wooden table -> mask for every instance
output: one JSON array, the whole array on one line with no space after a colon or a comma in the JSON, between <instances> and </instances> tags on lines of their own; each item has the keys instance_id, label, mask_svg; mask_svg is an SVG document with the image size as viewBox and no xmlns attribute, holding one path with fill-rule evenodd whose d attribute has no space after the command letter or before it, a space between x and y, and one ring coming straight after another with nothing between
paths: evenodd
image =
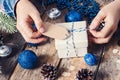
<instances>
[{"instance_id":1,"label":"wooden table","mask_svg":"<svg viewBox=\"0 0 120 80\"><path fill-rule=\"evenodd\" d=\"M36 49L35 47L31 47L25 46L25 49L24 46L25 42L22 37L19 33L15 33L14 35L6 35L7 40L5 40L8 45L12 46L14 51L11 56L10 56L6 58L0 58L0 72L1 70L0 76L0 80L43 80L43 77L41 73L41 66L46 63L49 64L53 64L51 65L57 66L60 60L58 57L57 52L55 48L55 46L54 39L49 39L49 41L44 44L42 44ZM120 48L117 44L118 40L120 39L119 32L118 30L116 33L108 44L105 45L105 49L104 52L105 54L101 64L100 65L99 70L97 74L96 80L120 80L120 67L119 69L120 63L120 53L113 53L113 49L117 49L120 50ZM78 58L70 58L69 60L65 59L62 59L61 63L59 67L59 70L61 74L58 76L58 80L74 80L75 77L77 72L83 68L86 68L91 70L94 72L96 69L97 65L95 66L89 66L84 62L84 58L82 57ZM23 49L30 50L34 51L37 55L39 57L39 61L38 66L37 68L31 70L27 70L20 67L21 66L17 63L17 59L18 55ZM89 52L93 53L99 57L100 57L100 55L102 47L101 45L97 45L90 43L89 45L88 52ZM61 15L58 19L52 20L47 17L45 13L42 17L45 22L57 23L64 22L64 14ZM108 2L110 0L103 0L105 1L100 0L96 0L101 4L102 7L105 4L104 1ZM62 12L66 13L66 10L63 10ZM12 36L12 38L8 37L11 36ZM50 9L50 7L47 8Z\"/></svg>"}]
</instances>

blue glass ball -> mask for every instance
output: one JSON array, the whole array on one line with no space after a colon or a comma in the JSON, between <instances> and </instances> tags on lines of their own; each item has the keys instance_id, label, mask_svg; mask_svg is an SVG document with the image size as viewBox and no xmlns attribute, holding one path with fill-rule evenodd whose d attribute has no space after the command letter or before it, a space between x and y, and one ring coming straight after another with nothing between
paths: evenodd
<instances>
[{"instance_id":1,"label":"blue glass ball","mask_svg":"<svg viewBox=\"0 0 120 80\"><path fill-rule=\"evenodd\" d=\"M18 62L22 68L27 69L32 69L36 67L38 60L38 58L34 52L30 50L25 50L21 52L18 57Z\"/></svg>"},{"instance_id":2,"label":"blue glass ball","mask_svg":"<svg viewBox=\"0 0 120 80\"><path fill-rule=\"evenodd\" d=\"M90 66L96 65L97 63L97 57L94 55L90 53L87 53L84 57L85 62Z\"/></svg>"},{"instance_id":3,"label":"blue glass ball","mask_svg":"<svg viewBox=\"0 0 120 80\"><path fill-rule=\"evenodd\" d=\"M68 12L65 17L65 21L68 22L69 22L82 21L82 19L81 14L73 10L72 10Z\"/></svg>"}]
</instances>

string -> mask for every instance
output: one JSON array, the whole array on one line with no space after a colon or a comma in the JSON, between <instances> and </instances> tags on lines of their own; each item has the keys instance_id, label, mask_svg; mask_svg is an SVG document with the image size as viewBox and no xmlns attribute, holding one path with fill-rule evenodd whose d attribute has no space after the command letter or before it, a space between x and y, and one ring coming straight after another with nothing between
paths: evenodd
<instances>
[{"instance_id":1,"label":"string","mask_svg":"<svg viewBox=\"0 0 120 80\"><path fill-rule=\"evenodd\" d=\"M74 41L74 35L72 31L72 33L72 42L75 54L76 54L77 57L78 55L76 51L76 47ZM74 29L74 22L72 22L72 30Z\"/></svg>"},{"instance_id":2,"label":"string","mask_svg":"<svg viewBox=\"0 0 120 80\"><path fill-rule=\"evenodd\" d=\"M76 29L74 29L74 22L72 22L72 26L70 30L69 31L71 35L72 42L72 46L74 50L75 55L78 56L78 53L77 53L75 44L74 39L74 32L80 32L88 30L91 30L89 29L88 29L85 27L80 28ZM70 41L66 40L66 44L67 54L66 52L67 59L67 63L66 61L67 66L70 65L69 62L70 55L69 42Z\"/></svg>"}]
</instances>

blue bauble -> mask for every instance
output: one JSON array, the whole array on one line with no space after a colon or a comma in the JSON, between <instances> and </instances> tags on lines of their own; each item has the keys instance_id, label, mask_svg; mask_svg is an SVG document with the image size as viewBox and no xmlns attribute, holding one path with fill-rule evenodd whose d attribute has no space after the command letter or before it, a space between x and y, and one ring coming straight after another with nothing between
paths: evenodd
<instances>
[{"instance_id":1,"label":"blue bauble","mask_svg":"<svg viewBox=\"0 0 120 80\"><path fill-rule=\"evenodd\" d=\"M38 58L34 52L30 50L25 50L21 52L18 57L18 62L22 68L28 69L32 69L36 67L38 60Z\"/></svg>"},{"instance_id":2,"label":"blue bauble","mask_svg":"<svg viewBox=\"0 0 120 80\"><path fill-rule=\"evenodd\" d=\"M70 22L81 21L82 19L81 14L73 10L70 11L66 14L65 19L66 22Z\"/></svg>"},{"instance_id":3,"label":"blue bauble","mask_svg":"<svg viewBox=\"0 0 120 80\"><path fill-rule=\"evenodd\" d=\"M85 62L89 65L92 66L97 64L97 57L94 55L90 53L87 53L84 57Z\"/></svg>"}]
</instances>

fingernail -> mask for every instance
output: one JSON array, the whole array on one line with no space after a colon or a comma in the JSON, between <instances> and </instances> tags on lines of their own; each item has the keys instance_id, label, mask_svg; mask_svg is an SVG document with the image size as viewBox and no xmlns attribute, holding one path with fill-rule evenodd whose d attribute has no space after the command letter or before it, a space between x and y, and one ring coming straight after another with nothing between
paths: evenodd
<instances>
[{"instance_id":1,"label":"fingernail","mask_svg":"<svg viewBox=\"0 0 120 80\"><path fill-rule=\"evenodd\" d=\"M42 34L45 30L42 26L39 31L40 31Z\"/></svg>"}]
</instances>

